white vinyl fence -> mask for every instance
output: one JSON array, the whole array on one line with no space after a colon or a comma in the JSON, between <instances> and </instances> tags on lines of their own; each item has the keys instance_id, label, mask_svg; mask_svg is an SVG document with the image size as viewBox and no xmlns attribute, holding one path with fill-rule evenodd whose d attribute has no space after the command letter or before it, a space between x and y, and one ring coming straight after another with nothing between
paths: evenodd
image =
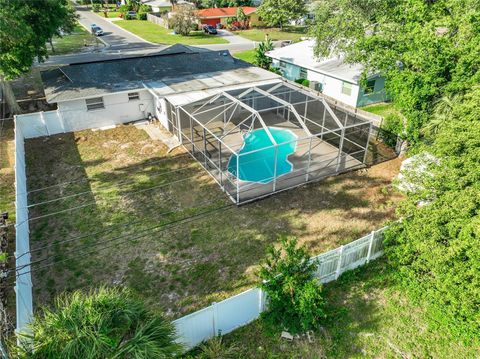
<instances>
[{"instance_id":1,"label":"white vinyl fence","mask_svg":"<svg viewBox=\"0 0 480 359\"><path fill-rule=\"evenodd\" d=\"M184 345L187 350L196 346L202 342L217 336L226 334L257 319L265 308L265 293L259 288L253 288L244 292L178 319L173 322L176 328L180 343ZM322 284L335 280L343 273L363 265L383 254L383 232L388 227L384 227L350 243L312 258L318 265L316 276Z\"/></svg>"},{"instance_id":2,"label":"white vinyl fence","mask_svg":"<svg viewBox=\"0 0 480 359\"><path fill-rule=\"evenodd\" d=\"M26 325L29 321L33 312L32 295L32 284L30 270L30 253L28 216L27 201L26 168L25 163L24 136L21 129L16 126L15 131L15 162L16 212L16 247L15 251L16 263L16 268L21 268L16 271L17 278L15 287L16 297L16 325L17 331L24 329Z\"/></svg>"},{"instance_id":3,"label":"white vinyl fence","mask_svg":"<svg viewBox=\"0 0 480 359\"><path fill-rule=\"evenodd\" d=\"M33 314L32 293L32 285L30 269L30 253L28 212L28 192L27 188L25 158L24 139L52 135L56 134L120 124L121 120L114 123L99 120L86 114L74 120L68 120L63 118L60 111L56 111L39 112L15 116L15 176L16 198L16 247L15 251L17 274L15 289L16 295L16 328L17 332L25 330Z\"/></svg>"}]
</instances>

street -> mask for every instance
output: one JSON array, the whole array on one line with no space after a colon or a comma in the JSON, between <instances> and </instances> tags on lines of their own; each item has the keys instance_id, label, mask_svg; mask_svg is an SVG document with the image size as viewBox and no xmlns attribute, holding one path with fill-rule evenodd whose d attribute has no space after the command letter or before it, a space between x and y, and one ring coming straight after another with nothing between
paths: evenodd
<instances>
[{"instance_id":1,"label":"street","mask_svg":"<svg viewBox=\"0 0 480 359\"><path fill-rule=\"evenodd\" d=\"M76 6L76 10L79 15L79 21L89 32L91 24L96 24L104 30L104 35L98 38L107 46L101 50L64 55L52 56L39 66L46 66L66 64L119 58L127 56L133 56L150 55L160 51L169 45L153 44L144 40L137 36L115 25L110 21L90 11L87 7ZM247 50L254 48L253 42L225 30L220 30L219 36L221 36L230 42L228 44L194 45L196 47L211 50L228 50L232 53Z\"/></svg>"}]
</instances>

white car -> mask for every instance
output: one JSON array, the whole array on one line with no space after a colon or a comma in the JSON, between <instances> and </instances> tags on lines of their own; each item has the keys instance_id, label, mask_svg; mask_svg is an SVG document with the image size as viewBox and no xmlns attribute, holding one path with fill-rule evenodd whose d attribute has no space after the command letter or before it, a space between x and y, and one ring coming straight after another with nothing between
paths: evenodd
<instances>
[{"instance_id":1,"label":"white car","mask_svg":"<svg viewBox=\"0 0 480 359\"><path fill-rule=\"evenodd\" d=\"M94 24L92 24L91 27L91 31L93 35L98 36L102 36L104 34L103 29L102 29L98 26Z\"/></svg>"}]
</instances>

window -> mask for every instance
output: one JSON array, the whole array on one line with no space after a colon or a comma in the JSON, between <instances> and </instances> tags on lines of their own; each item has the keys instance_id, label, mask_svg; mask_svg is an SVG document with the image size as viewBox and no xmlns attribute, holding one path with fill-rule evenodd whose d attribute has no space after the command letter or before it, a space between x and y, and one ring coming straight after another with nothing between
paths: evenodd
<instances>
[{"instance_id":1,"label":"window","mask_svg":"<svg viewBox=\"0 0 480 359\"><path fill-rule=\"evenodd\" d=\"M364 91L365 94L370 94L374 92L375 86L375 80L368 80L365 88Z\"/></svg>"},{"instance_id":2,"label":"window","mask_svg":"<svg viewBox=\"0 0 480 359\"><path fill-rule=\"evenodd\" d=\"M286 68L286 64L287 65L285 61L280 61L279 65L281 69L282 68Z\"/></svg>"},{"instance_id":3,"label":"window","mask_svg":"<svg viewBox=\"0 0 480 359\"><path fill-rule=\"evenodd\" d=\"M345 95L350 96L352 92L352 83L342 82L342 86L341 93Z\"/></svg>"},{"instance_id":4,"label":"window","mask_svg":"<svg viewBox=\"0 0 480 359\"><path fill-rule=\"evenodd\" d=\"M87 109L88 111L93 110L99 109L103 109L105 108L104 106L103 99L102 97L98 97L96 98L86 99L86 103Z\"/></svg>"},{"instance_id":5,"label":"window","mask_svg":"<svg viewBox=\"0 0 480 359\"><path fill-rule=\"evenodd\" d=\"M128 97L129 101L133 101L138 100L140 99L139 94L138 92L130 92L132 93L128 93Z\"/></svg>"},{"instance_id":6,"label":"window","mask_svg":"<svg viewBox=\"0 0 480 359\"><path fill-rule=\"evenodd\" d=\"M302 67L300 69L300 78L305 79L307 79L307 69L306 69Z\"/></svg>"}]
</instances>

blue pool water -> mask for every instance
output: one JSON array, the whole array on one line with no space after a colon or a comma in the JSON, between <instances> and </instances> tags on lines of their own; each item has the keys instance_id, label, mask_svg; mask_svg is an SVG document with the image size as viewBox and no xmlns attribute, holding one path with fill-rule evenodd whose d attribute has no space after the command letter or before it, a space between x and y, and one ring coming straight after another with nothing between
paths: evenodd
<instances>
[{"instance_id":1,"label":"blue pool water","mask_svg":"<svg viewBox=\"0 0 480 359\"><path fill-rule=\"evenodd\" d=\"M239 174L237 177L237 155L231 155L228 165L228 171L235 176L244 181L267 183L273 181L275 162L275 147L265 148L273 145L265 129L258 129L248 133L244 137L244 142L243 146L239 152ZM293 166L288 160L288 156L295 152L297 136L291 131L273 127L269 127L270 132L278 145L278 151L276 167L276 173L277 177L293 171ZM252 153L247 153L255 150L259 150Z\"/></svg>"}]
</instances>

